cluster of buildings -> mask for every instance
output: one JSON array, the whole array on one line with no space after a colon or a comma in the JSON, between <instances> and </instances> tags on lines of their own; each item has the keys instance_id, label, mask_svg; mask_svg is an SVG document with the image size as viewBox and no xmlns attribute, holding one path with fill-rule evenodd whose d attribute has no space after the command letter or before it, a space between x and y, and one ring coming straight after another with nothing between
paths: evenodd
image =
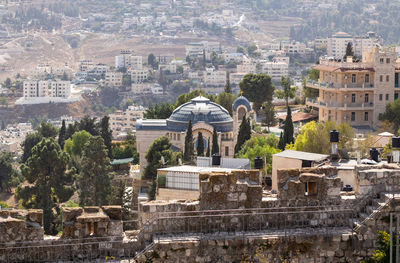
<instances>
[{"instance_id":1,"label":"cluster of buildings","mask_svg":"<svg viewBox=\"0 0 400 263\"><path fill-rule=\"evenodd\" d=\"M126 110L122 111L123 110L118 110L114 113L109 115L110 121L109 119L110 128L113 132L113 138L117 138L122 135L129 133L132 133L136 131L136 123L138 119L142 119L144 113L146 109L142 106L135 106L133 105L128 107Z\"/></svg>"},{"instance_id":2,"label":"cluster of buildings","mask_svg":"<svg viewBox=\"0 0 400 263\"><path fill-rule=\"evenodd\" d=\"M22 150L21 147L22 142L25 140L26 135L33 132L32 124L28 123L19 123L15 125L10 125L4 130L0 130L0 152L5 151L5 152L18 153Z\"/></svg>"}]
</instances>

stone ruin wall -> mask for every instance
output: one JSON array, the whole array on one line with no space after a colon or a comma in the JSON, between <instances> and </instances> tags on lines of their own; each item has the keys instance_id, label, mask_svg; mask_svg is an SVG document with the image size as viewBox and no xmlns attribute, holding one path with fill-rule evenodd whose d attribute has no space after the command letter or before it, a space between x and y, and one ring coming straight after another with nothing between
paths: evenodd
<instances>
[{"instance_id":1,"label":"stone ruin wall","mask_svg":"<svg viewBox=\"0 0 400 263\"><path fill-rule=\"evenodd\" d=\"M21 210L0 210L0 243L12 242L29 241L38 241L43 240L44 236L43 225L43 211L41 210L29 209L31 210Z\"/></svg>"}]
</instances>

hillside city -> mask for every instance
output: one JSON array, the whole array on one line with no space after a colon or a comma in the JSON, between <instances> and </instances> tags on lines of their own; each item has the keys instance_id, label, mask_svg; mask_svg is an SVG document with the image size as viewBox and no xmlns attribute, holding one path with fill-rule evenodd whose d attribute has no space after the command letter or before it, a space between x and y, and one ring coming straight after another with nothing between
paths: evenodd
<instances>
[{"instance_id":1,"label":"hillside city","mask_svg":"<svg viewBox=\"0 0 400 263\"><path fill-rule=\"evenodd\" d=\"M400 2L385 0L330 1L226 0L217 1L189 0L78 0L0 0L0 262L337 262L400 262L400 86L399 82L400 66Z\"/></svg>"}]
</instances>

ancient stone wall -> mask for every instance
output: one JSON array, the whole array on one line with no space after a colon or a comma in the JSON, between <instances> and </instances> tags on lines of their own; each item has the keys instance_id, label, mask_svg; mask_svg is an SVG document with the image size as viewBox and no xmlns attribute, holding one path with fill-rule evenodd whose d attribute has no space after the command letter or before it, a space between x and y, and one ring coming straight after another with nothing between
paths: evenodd
<instances>
[{"instance_id":1,"label":"ancient stone wall","mask_svg":"<svg viewBox=\"0 0 400 263\"><path fill-rule=\"evenodd\" d=\"M381 164L373 166L369 165L361 165L356 167L356 177L358 193L362 195L373 195L384 191L388 192L395 191L400 191L400 167L396 164Z\"/></svg>"},{"instance_id":2,"label":"ancient stone wall","mask_svg":"<svg viewBox=\"0 0 400 263\"><path fill-rule=\"evenodd\" d=\"M43 224L43 211L31 209L32 210L0 210L0 243L7 242L32 241L43 240L44 235Z\"/></svg>"},{"instance_id":3,"label":"ancient stone wall","mask_svg":"<svg viewBox=\"0 0 400 263\"><path fill-rule=\"evenodd\" d=\"M92 236L100 237L109 236L122 236L123 229L122 216L122 211L120 206L105 206L101 207L89 207L63 208L62 214L63 230L63 238L82 238Z\"/></svg>"}]
</instances>

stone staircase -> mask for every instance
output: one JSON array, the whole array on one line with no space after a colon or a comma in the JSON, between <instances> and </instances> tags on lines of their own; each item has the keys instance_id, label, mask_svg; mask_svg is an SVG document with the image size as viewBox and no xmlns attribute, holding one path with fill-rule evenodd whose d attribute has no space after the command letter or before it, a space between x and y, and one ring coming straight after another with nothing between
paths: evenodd
<instances>
[{"instance_id":1,"label":"stone staircase","mask_svg":"<svg viewBox=\"0 0 400 263\"><path fill-rule=\"evenodd\" d=\"M378 218L390 204L391 200L396 196L400 197L400 194L384 193L380 193L379 195L372 199L367 202L363 210L358 213L358 217L353 218L349 219L353 222L353 230L357 233L362 233L366 231L368 223L372 222Z\"/></svg>"}]
</instances>

